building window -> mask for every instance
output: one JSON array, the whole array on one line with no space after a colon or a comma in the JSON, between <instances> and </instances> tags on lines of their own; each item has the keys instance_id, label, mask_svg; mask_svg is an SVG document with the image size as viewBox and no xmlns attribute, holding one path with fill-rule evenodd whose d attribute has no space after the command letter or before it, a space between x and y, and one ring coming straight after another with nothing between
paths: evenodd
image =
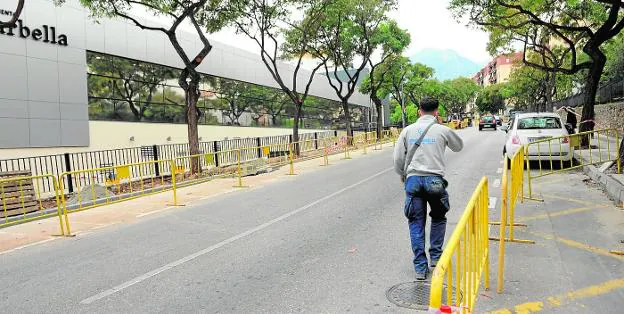
<instances>
[{"instance_id":1,"label":"building window","mask_svg":"<svg viewBox=\"0 0 624 314\"><path fill-rule=\"evenodd\" d=\"M173 123L186 123L186 111L184 91L178 86L177 81L181 70L175 68L88 51L87 56L89 115L91 120ZM200 98L197 105L200 125L223 125L277 127L292 127L294 119L295 108L291 101L281 90L259 85L203 74L201 78L200 91ZM338 102L317 97L309 96L304 107L304 114L302 120L302 128L336 128L342 126L341 106ZM353 121L360 122L364 116L354 109Z\"/></svg>"}]
</instances>

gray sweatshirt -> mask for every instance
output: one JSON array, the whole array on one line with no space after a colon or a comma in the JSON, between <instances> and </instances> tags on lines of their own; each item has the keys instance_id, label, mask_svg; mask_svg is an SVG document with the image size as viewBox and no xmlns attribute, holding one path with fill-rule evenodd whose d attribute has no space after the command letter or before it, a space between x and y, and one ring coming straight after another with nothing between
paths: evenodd
<instances>
[{"instance_id":1,"label":"gray sweatshirt","mask_svg":"<svg viewBox=\"0 0 624 314\"><path fill-rule=\"evenodd\" d=\"M421 145L416 151L412 159L409 164L407 174L404 174L405 161L407 152L406 143L409 150L419 138L424 131L436 118L430 115L426 115L419 118L417 122L406 127L400 134L394 149L394 166L395 170L399 175L407 177L414 176L445 176L445 168L444 155L447 145L453 152L460 152L463 148L463 141L453 130L443 125L435 124L431 127L423 139Z\"/></svg>"}]
</instances>

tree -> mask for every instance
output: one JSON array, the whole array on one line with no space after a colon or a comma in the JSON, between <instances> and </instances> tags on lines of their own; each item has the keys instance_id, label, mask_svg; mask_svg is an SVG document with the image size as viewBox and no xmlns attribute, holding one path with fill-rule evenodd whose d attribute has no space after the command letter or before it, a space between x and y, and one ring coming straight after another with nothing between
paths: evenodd
<instances>
[{"instance_id":1,"label":"tree","mask_svg":"<svg viewBox=\"0 0 624 314\"><path fill-rule=\"evenodd\" d=\"M413 63L411 66L411 72L406 83L404 87L406 94L413 103L417 105L419 104L421 99L426 96L434 96L431 90L428 90L427 86L431 81L434 74L434 69L427 66L421 63Z\"/></svg>"},{"instance_id":2,"label":"tree","mask_svg":"<svg viewBox=\"0 0 624 314\"><path fill-rule=\"evenodd\" d=\"M409 59L403 56L394 56L387 59L383 66L385 67L381 70L387 72L381 84L379 92L383 99L390 96L392 100L400 106L402 114L401 124L404 128L408 123L405 111L408 100L405 94L405 85L412 76L412 65Z\"/></svg>"},{"instance_id":3,"label":"tree","mask_svg":"<svg viewBox=\"0 0 624 314\"><path fill-rule=\"evenodd\" d=\"M607 43L604 48L605 53L607 57L607 61L605 65L605 70L601 81L605 83L610 82L615 82L624 79L624 34L620 33L620 34Z\"/></svg>"},{"instance_id":4,"label":"tree","mask_svg":"<svg viewBox=\"0 0 624 314\"><path fill-rule=\"evenodd\" d=\"M476 100L476 105L481 113L496 113L501 110L505 108L504 88L504 84L496 84L485 87L479 95Z\"/></svg>"},{"instance_id":5,"label":"tree","mask_svg":"<svg viewBox=\"0 0 624 314\"><path fill-rule=\"evenodd\" d=\"M407 125L414 123L418 118L418 108L415 104L411 103L405 106L405 110L404 111L398 103L394 102L395 104L394 110L391 115L391 121L394 123L401 123L405 119Z\"/></svg>"},{"instance_id":6,"label":"tree","mask_svg":"<svg viewBox=\"0 0 624 314\"><path fill-rule=\"evenodd\" d=\"M552 73L544 71L527 66L519 66L513 70L505 87L503 93L506 99L518 109L522 109L540 112L552 111L552 100L566 97L572 90L572 77L567 75Z\"/></svg>"},{"instance_id":7,"label":"tree","mask_svg":"<svg viewBox=\"0 0 624 314\"><path fill-rule=\"evenodd\" d=\"M513 1L499 0L490 1L472 0L451 0L450 9L459 17L468 16L472 23L482 27L490 33L490 39L488 47L493 54L497 51L513 49L513 45L518 42L524 45L524 55L523 62L528 65L552 73L574 74L583 71L587 71L584 89L584 103L580 127L580 132L593 130L594 108L598 86L607 59L602 49L607 41L615 37L624 27L624 3L620 0L578 0L574 1L528 0ZM539 56L536 61L529 60L526 56L533 53ZM588 138L584 138L583 146L588 144ZM579 50L585 54L585 59Z\"/></svg>"},{"instance_id":8,"label":"tree","mask_svg":"<svg viewBox=\"0 0 624 314\"><path fill-rule=\"evenodd\" d=\"M187 116L189 151L190 155L199 155L199 144L197 124L198 120L197 102L200 96L200 74L196 69L210 53L212 46L203 31L213 32L222 28L233 16L229 14L224 14L231 5L234 0L129 0L80 0L83 5L91 10L92 14L97 17L106 16L124 18L143 30L161 32L167 37L184 65L178 80L179 86L184 90ZM198 53L193 58L181 45L178 36L178 28L185 21L192 25L202 45ZM140 8L160 17L160 21L169 24L168 28L158 25L147 25L130 14L131 8ZM195 173L199 172L199 159L194 159L191 164L191 171Z\"/></svg>"},{"instance_id":9,"label":"tree","mask_svg":"<svg viewBox=\"0 0 624 314\"><path fill-rule=\"evenodd\" d=\"M323 16L314 41L314 45L310 47L310 51L314 57L319 58L325 70L325 74L330 85L341 102L348 136L353 136L349 100L358 86L362 72L369 63L372 55L381 44L378 39L383 31L382 25L387 22L386 13L396 6L396 0L335 0L330 2L323 12Z\"/></svg>"},{"instance_id":10,"label":"tree","mask_svg":"<svg viewBox=\"0 0 624 314\"><path fill-rule=\"evenodd\" d=\"M400 55L405 48L410 45L411 39L409 33L405 30L401 29L395 21L391 21L381 25L380 30L376 39L382 47L382 54L380 60L376 63L369 59L369 64L371 69L369 75L365 78L360 86L360 93L369 94L372 102L374 103L377 114L376 130L377 134L377 138L381 138L383 122L382 120L383 114L383 104L381 99L385 97L380 95L380 89L385 82L385 78L390 68L386 63L392 57Z\"/></svg>"},{"instance_id":11,"label":"tree","mask_svg":"<svg viewBox=\"0 0 624 314\"><path fill-rule=\"evenodd\" d=\"M260 87L250 84L238 81L226 79L220 79L218 85L217 91L218 89L217 97L219 100L216 105L230 121L232 125L240 126L240 118L244 113L249 111L251 107L259 101L259 97L262 97Z\"/></svg>"},{"instance_id":12,"label":"tree","mask_svg":"<svg viewBox=\"0 0 624 314\"><path fill-rule=\"evenodd\" d=\"M15 27L18 20L20 16L24 6L24 0L18 0L15 11L13 11L13 13L11 17L8 21L4 22L0 21L0 28L11 27Z\"/></svg>"},{"instance_id":13,"label":"tree","mask_svg":"<svg viewBox=\"0 0 624 314\"><path fill-rule=\"evenodd\" d=\"M470 79L462 77L447 81L442 84L447 85L449 94L448 101L446 107L450 113L455 114L459 114L464 113L467 104L472 100L479 90L479 86Z\"/></svg>"},{"instance_id":14,"label":"tree","mask_svg":"<svg viewBox=\"0 0 624 314\"><path fill-rule=\"evenodd\" d=\"M102 84L91 84L94 89L94 94L101 94L104 88L111 88L114 95L119 95L128 105L136 121L141 121L144 117L146 112L152 103L156 92L162 82L174 77L175 70L171 68L144 63L138 64L131 60L119 58L112 60L108 58L103 58L98 55L89 55L88 65L90 73L105 76L111 76L118 79L107 80ZM91 76L90 80L97 80L97 76Z\"/></svg>"},{"instance_id":15,"label":"tree","mask_svg":"<svg viewBox=\"0 0 624 314\"><path fill-rule=\"evenodd\" d=\"M293 141L298 143L300 121L303 111L303 107L309 95L310 89L316 74L323 64L318 64L310 71L303 70L302 66L309 56L309 48L320 25L325 8L332 0L249 0L247 1L240 1L230 7L229 12L233 12L234 18L229 18L238 33L243 34L252 40L259 49L260 57L271 76L294 105ZM294 68L285 67L282 61L293 60ZM304 18L297 20L299 10L303 12ZM299 146L295 145L295 153L299 155Z\"/></svg>"}]
</instances>

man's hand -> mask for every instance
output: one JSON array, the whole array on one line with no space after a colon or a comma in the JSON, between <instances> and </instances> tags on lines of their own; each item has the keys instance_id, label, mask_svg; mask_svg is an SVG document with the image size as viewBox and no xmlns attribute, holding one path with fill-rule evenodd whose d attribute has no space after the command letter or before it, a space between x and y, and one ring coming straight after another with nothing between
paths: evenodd
<instances>
[{"instance_id":1,"label":"man's hand","mask_svg":"<svg viewBox=\"0 0 624 314\"><path fill-rule=\"evenodd\" d=\"M437 120L438 124L443 124L442 118L438 115L436 115Z\"/></svg>"}]
</instances>

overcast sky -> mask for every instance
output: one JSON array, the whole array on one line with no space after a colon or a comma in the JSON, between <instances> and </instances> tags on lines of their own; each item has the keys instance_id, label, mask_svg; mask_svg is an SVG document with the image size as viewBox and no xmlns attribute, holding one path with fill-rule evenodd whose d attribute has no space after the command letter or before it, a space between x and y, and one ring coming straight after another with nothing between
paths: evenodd
<instances>
[{"instance_id":1,"label":"overcast sky","mask_svg":"<svg viewBox=\"0 0 624 314\"><path fill-rule=\"evenodd\" d=\"M399 24L410 32L412 39L412 43L405 55L410 56L424 48L451 49L468 58L476 62L481 63L489 61L490 57L486 49L488 38L487 34L476 29L465 26L465 23L460 23L456 22L447 8L449 0L399 0L399 9L390 15L397 20Z\"/></svg>"},{"instance_id":2,"label":"overcast sky","mask_svg":"<svg viewBox=\"0 0 624 314\"><path fill-rule=\"evenodd\" d=\"M466 26L465 23L459 23L454 20L447 8L449 0L398 0L400 8L389 15L411 33L412 43L404 55L411 56L425 48L448 49L454 50L461 55L479 63L485 64L491 59L486 50L487 34ZM258 47L247 37L235 34L233 30L228 29L209 35L210 39L251 51L256 52ZM149 18L149 15L139 14ZM193 33L193 29L188 30Z\"/></svg>"}]
</instances>

